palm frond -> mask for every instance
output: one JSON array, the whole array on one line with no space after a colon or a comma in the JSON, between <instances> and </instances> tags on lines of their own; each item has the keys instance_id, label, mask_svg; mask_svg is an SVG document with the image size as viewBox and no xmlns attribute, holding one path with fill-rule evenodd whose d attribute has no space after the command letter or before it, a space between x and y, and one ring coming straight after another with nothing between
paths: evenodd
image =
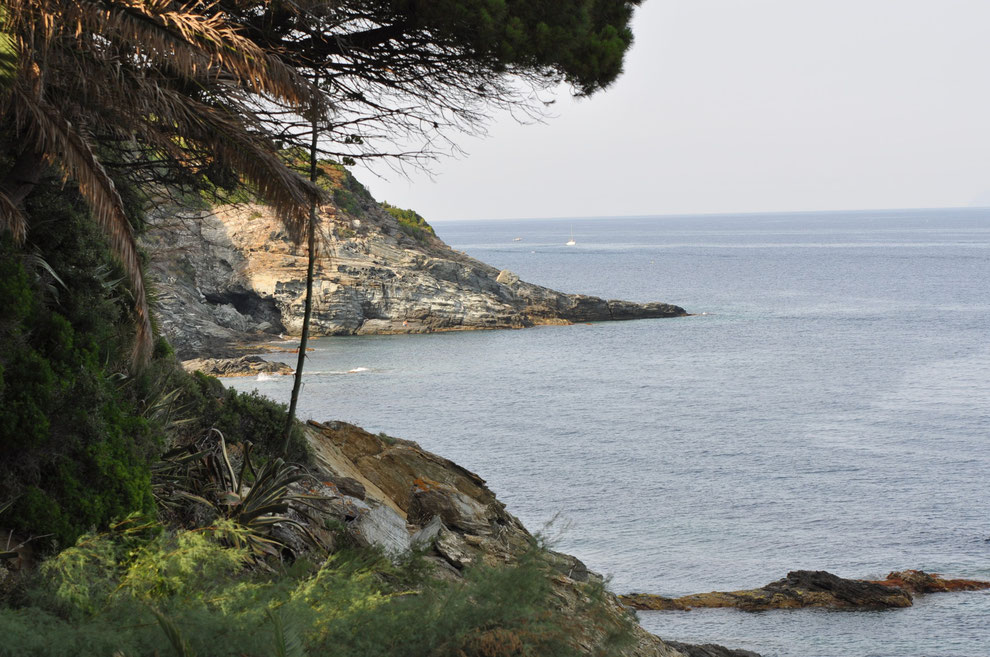
<instances>
[{"instance_id":1,"label":"palm frond","mask_svg":"<svg viewBox=\"0 0 990 657\"><path fill-rule=\"evenodd\" d=\"M227 540L239 547L247 547L255 557L277 556L288 546L273 536L275 528L292 528L297 536L317 550L324 549L321 543L305 524L294 518L314 520L304 507L311 506L305 499L322 500L326 498L307 494L292 486L305 478L296 467L274 458L256 471L251 464L251 443L243 443L242 462L239 473L235 472L223 435L214 428L203 440L206 444L201 452L191 446L168 453L152 469L153 491L160 506L181 515L183 505L197 505L208 511L211 520L223 518L233 522L241 531L227 535ZM257 472L249 486L244 477L246 472Z\"/></svg>"},{"instance_id":2,"label":"palm frond","mask_svg":"<svg viewBox=\"0 0 990 657\"><path fill-rule=\"evenodd\" d=\"M60 167L64 176L75 180L95 219L107 237L113 252L121 262L128 277L134 301L137 324L132 363L136 366L144 363L150 355L153 336L141 265L132 229L125 212L123 202L113 182L96 156L86 138L50 104L28 92L18 83L12 97L19 123L26 128L26 133L34 140L35 146L52 163Z\"/></svg>"},{"instance_id":3,"label":"palm frond","mask_svg":"<svg viewBox=\"0 0 990 657\"><path fill-rule=\"evenodd\" d=\"M19 244L24 242L27 232L27 223L23 214L17 206L4 194L0 191L0 230L9 230L15 242Z\"/></svg>"},{"instance_id":4,"label":"palm frond","mask_svg":"<svg viewBox=\"0 0 990 657\"><path fill-rule=\"evenodd\" d=\"M278 154L277 146L265 135L264 126L254 121L254 114L243 107L247 100L231 92L222 101L195 98L169 83L147 78L136 71L116 68L111 76L106 67L91 57L75 54L71 63L80 74L59 81L61 95L71 98L86 97L90 108L101 108L88 119L103 132L138 138L144 143L160 151L167 161L192 169L213 166L239 173L274 210L294 238L301 239L310 204L322 201L320 189L290 169Z\"/></svg>"},{"instance_id":5,"label":"palm frond","mask_svg":"<svg viewBox=\"0 0 990 657\"><path fill-rule=\"evenodd\" d=\"M309 106L313 89L297 72L241 34L223 12L216 10L216 2L196 0L182 4L169 0L6 0L10 7L8 21L14 24L21 22L42 26L38 37L49 43L59 36L81 43L99 34L103 44L110 43L126 47L149 64L161 67L179 76L193 79L206 77L221 78L245 87L258 94L299 106Z\"/></svg>"},{"instance_id":6,"label":"palm frond","mask_svg":"<svg viewBox=\"0 0 990 657\"><path fill-rule=\"evenodd\" d=\"M299 632L295 625L289 619L288 623L283 617L280 610L266 609L266 614L273 625L274 637L275 657L305 657L306 653L303 647Z\"/></svg>"}]
</instances>

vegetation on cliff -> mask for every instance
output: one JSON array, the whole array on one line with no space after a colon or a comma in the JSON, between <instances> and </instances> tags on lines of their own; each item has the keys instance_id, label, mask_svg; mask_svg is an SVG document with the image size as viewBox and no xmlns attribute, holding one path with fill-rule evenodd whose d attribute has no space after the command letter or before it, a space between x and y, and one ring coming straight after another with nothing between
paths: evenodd
<instances>
[{"instance_id":1,"label":"vegetation on cliff","mask_svg":"<svg viewBox=\"0 0 990 657\"><path fill-rule=\"evenodd\" d=\"M31 198L30 209L44 209L45 221L32 225L28 238L34 249L27 255L16 250L8 236L0 244L0 305L4 310L0 341L0 500L14 502L2 524L35 534L52 535L60 545L69 545L85 530L136 510L153 512L148 463L163 446L164 434L151 418L152 406L140 407L140 402L152 398L147 377L131 380L118 373L126 362L134 331L128 319L128 300L121 282L124 273L110 262L107 246L88 219L82 200L51 182Z\"/></svg>"},{"instance_id":2,"label":"vegetation on cliff","mask_svg":"<svg viewBox=\"0 0 990 657\"><path fill-rule=\"evenodd\" d=\"M435 231L423 217L413 210L409 209L401 209L386 202L382 202L381 207L394 217L398 222L403 231L418 240L425 240L427 234L435 237Z\"/></svg>"},{"instance_id":3,"label":"vegetation on cliff","mask_svg":"<svg viewBox=\"0 0 990 657\"><path fill-rule=\"evenodd\" d=\"M136 375L126 373L135 331L129 319L129 299L122 269L112 261L106 241L90 220L82 198L50 177L29 200L28 210L45 220L32 223L27 238L33 249L26 254L15 248L9 235L0 240L0 305L4 310L0 334L0 500L12 504L0 523L24 534L50 536L58 546L70 546L81 533L136 511L154 513L149 465L166 449L215 427L234 442L251 438L266 454L278 451L285 407L262 398L225 389L215 378L186 374L174 361L167 344L161 340L149 365ZM290 458L305 459L305 448L297 429L292 442Z\"/></svg>"},{"instance_id":4,"label":"vegetation on cliff","mask_svg":"<svg viewBox=\"0 0 990 657\"><path fill-rule=\"evenodd\" d=\"M580 654L571 641L574 620L551 612L550 588L541 551L534 549L512 566L498 568L480 567L470 570L463 580L443 581L427 577L426 565L414 555L396 563L370 551L342 550L320 564L302 561L275 572L250 567L250 554L243 548L230 547L230 537L245 530L225 522L196 531L169 531L131 518L115 525L109 533L84 535L76 545L49 560L16 590L17 605L0 607L0 655L60 655L68 645L79 656L176 654L181 655L306 655L500 657L519 655L559 656ZM167 638L172 648L161 650Z\"/></svg>"}]
</instances>

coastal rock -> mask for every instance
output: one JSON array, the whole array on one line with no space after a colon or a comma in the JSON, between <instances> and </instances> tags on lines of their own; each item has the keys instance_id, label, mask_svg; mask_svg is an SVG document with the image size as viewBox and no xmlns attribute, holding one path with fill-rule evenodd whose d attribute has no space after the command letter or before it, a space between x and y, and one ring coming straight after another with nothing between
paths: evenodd
<instances>
[{"instance_id":1,"label":"coastal rock","mask_svg":"<svg viewBox=\"0 0 990 657\"><path fill-rule=\"evenodd\" d=\"M361 221L329 204L321 209L318 234L325 236L315 270L314 307L310 330L313 336L413 333L474 329L521 328L540 325L685 316L683 308L663 303L637 303L562 293L525 282L509 270L498 270L455 250L425 231L415 239L402 230L395 218L368 197L361 208ZM303 316L307 258L305 249L293 243L270 209L259 204L217 208L203 213L164 208L150 215L142 243L152 257L149 269L159 288L157 313L161 328L181 357L231 355L231 343L257 342L281 333L299 335Z\"/></svg>"},{"instance_id":2,"label":"coastal rock","mask_svg":"<svg viewBox=\"0 0 990 657\"><path fill-rule=\"evenodd\" d=\"M711 644L695 645L678 642L668 642L668 644L676 649L685 657L761 657L758 653L746 650L734 649L729 649L719 645Z\"/></svg>"},{"instance_id":3,"label":"coastal rock","mask_svg":"<svg viewBox=\"0 0 990 657\"><path fill-rule=\"evenodd\" d=\"M512 286L520 280L519 276L507 270L501 270L496 278L496 282L503 285Z\"/></svg>"},{"instance_id":4,"label":"coastal rock","mask_svg":"<svg viewBox=\"0 0 990 657\"><path fill-rule=\"evenodd\" d=\"M839 609L876 609L908 607L913 604L912 594L990 589L990 582L964 579L947 579L917 569L890 573L885 580L878 581L842 578L825 571L792 571L783 579L771 583L759 589L695 594L675 598L639 593L620 596L620 600L630 608L641 610L685 610L695 608L713 608L732 607L747 611L816 607Z\"/></svg>"},{"instance_id":5,"label":"coastal rock","mask_svg":"<svg viewBox=\"0 0 990 657\"><path fill-rule=\"evenodd\" d=\"M468 533L479 534L489 534L491 527L491 519L485 506L452 487L422 478L418 478L414 481L408 513L409 521L419 524L425 524L435 517L439 517L446 526L456 528Z\"/></svg>"},{"instance_id":6,"label":"coastal rock","mask_svg":"<svg viewBox=\"0 0 990 657\"><path fill-rule=\"evenodd\" d=\"M183 361L181 366L188 372L199 371L212 376L221 377L252 376L263 373L286 375L292 374L294 370L285 363L273 361L267 361L258 356L242 356L231 358L202 358Z\"/></svg>"},{"instance_id":7,"label":"coastal rock","mask_svg":"<svg viewBox=\"0 0 990 657\"><path fill-rule=\"evenodd\" d=\"M634 593L619 596L622 603L633 609L647 611L682 611L689 610L691 607L677 599L652 594L640 593Z\"/></svg>"},{"instance_id":8,"label":"coastal rock","mask_svg":"<svg viewBox=\"0 0 990 657\"><path fill-rule=\"evenodd\" d=\"M885 586L896 587L914 594L925 594L942 592L990 590L990 581L963 579L946 579L936 573L929 573L919 570L906 570L889 573L885 580L880 580L875 583Z\"/></svg>"},{"instance_id":9,"label":"coastal rock","mask_svg":"<svg viewBox=\"0 0 990 657\"><path fill-rule=\"evenodd\" d=\"M351 533L361 545L380 547L385 554L392 556L397 556L408 552L412 544L412 538L408 532L405 520L394 510L385 504L375 503L360 513L350 526Z\"/></svg>"},{"instance_id":10,"label":"coastal rock","mask_svg":"<svg viewBox=\"0 0 990 657\"><path fill-rule=\"evenodd\" d=\"M340 494L328 503L356 540L366 545L375 545L392 555L404 549L426 550L425 561L435 565L435 576L447 579L461 578L463 569L476 564L495 565L511 563L531 549L535 539L513 515L509 514L480 477L450 461L422 449L415 443L368 432L344 422L310 422L305 426L305 434L317 465L313 476ZM629 613L611 593L601 591L602 577L589 571L577 558L551 551L548 556L551 578L553 605L574 621L573 643L586 655L603 654L614 631L632 621ZM754 653L729 650L715 646L698 647L666 642L633 624L633 643L617 653L625 657L752 657ZM332 483L346 479L361 485L367 498L363 501L353 499ZM601 600L605 614L588 615L591 599ZM696 650L722 650L707 653Z\"/></svg>"}]
</instances>

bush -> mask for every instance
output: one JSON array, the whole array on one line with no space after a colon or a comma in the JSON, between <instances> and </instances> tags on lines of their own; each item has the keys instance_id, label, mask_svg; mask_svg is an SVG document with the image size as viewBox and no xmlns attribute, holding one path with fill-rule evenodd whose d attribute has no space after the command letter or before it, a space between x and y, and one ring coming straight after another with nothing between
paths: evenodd
<instances>
[{"instance_id":1,"label":"bush","mask_svg":"<svg viewBox=\"0 0 990 657\"><path fill-rule=\"evenodd\" d=\"M34 220L27 239L33 251L16 250L7 236L0 239L0 305L4 310L0 331L0 502L14 501L3 522L28 534L51 535L58 544L71 544L83 531L135 510L152 511L149 463L161 444L161 433L137 411L138 400L120 393L118 377L112 373L126 364L133 332L122 272L110 263L107 247L75 194L49 184L33 197L29 209Z\"/></svg>"},{"instance_id":2,"label":"bush","mask_svg":"<svg viewBox=\"0 0 990 657\"><path fill-rule=\"evenodd\" d=\"M215 426L231 441L252 440L263 454L281 454L286 407L256 395L226 390L215 378L189 375L180 369L166 340L156 341L151 364L135 377L126 374L133 337L130 304L122 270L112 262L103 236L90 219L86 207L72 190L51 181L40 186L30 198L29 211L32 220L26 248L16 248L6 235L0 235L0 420L0 506L13 501L2 523L27 535L51 535L57 545L71 545L80 534L135 511L154 512L149 467L171 440L197 437ZM305 460L307 455L301 432L296 428L290 442L289 459Z\"/></svg>"},{"instance_id":3,"label":"bush","mask_svg":"<svg viewBox=\"0 0 990 657\"><path fill-rule=\"evenodd\" d=\"M175 385L181 387L180 401L183 415L189 422L182 432L190 437L202 435L214 428L221 432L228 443L238 443L248 439L254 444L259 452L268 456L282 456L285 420L287 415L287 406L262 396L255 391L244 393L225 387L217 378L198 372L191 374L182 373L176 376ZM308 448L300 427L296 424L293 428L285 460L307 464L310 458Z\"/></svg>"},{"instance_id":4,"label":"bush","mask_svg":"<svg viewBox=\"0 0 990 657\"><path fill-rule=\"evenodd\" d=\"M426 242L429 236L435 236L435 231L420 214L410 209L402 209L391 205L386 202L382 202L381 206L398 221L400 228L407 234L421 242Z\"/></svg>"},{"instance_id":5,"label":"bush","mask_svg":"<svg viewBox=\"0 0 990 657\"><path fill-rule=\"evenodd\" d=\"M79 656L123 654L133 657L162 654L164 641L186 645L191 654L223 656L288 654L409 657L428 655L458 657L491 657L576 655L570 619L552 608L550 578L542 553L534 550L513 566L474 568L461 582L422 581L408 576L416 564L395 565L368 551L337 554L318 568L297 563L293 570L275 574L247 570L248 557L245 551L225 546L225 537L239 528L221 523L203 531L166 532L131 520L110 534L84 536L77 545L46 561L34 581L20 594L20 605L0 607L0 657L60 655L70 649Z\"/></svg>"}]
</instances>

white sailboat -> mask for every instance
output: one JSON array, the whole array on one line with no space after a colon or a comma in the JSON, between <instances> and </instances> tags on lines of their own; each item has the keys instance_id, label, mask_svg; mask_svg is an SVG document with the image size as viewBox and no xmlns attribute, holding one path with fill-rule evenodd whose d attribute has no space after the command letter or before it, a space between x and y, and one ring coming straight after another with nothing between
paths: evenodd
<instances>
[{"instance_id":1,"label":"white sailboat","mask_svg":"<svg viewBox=\"0 0 990 657\"><path fill-rule=\"evenodd\" d=\"M577 245L573 235L573 230L571 227L571 232L570 239L564 245L571 246Z\"/></svg>"}]
</instances>

